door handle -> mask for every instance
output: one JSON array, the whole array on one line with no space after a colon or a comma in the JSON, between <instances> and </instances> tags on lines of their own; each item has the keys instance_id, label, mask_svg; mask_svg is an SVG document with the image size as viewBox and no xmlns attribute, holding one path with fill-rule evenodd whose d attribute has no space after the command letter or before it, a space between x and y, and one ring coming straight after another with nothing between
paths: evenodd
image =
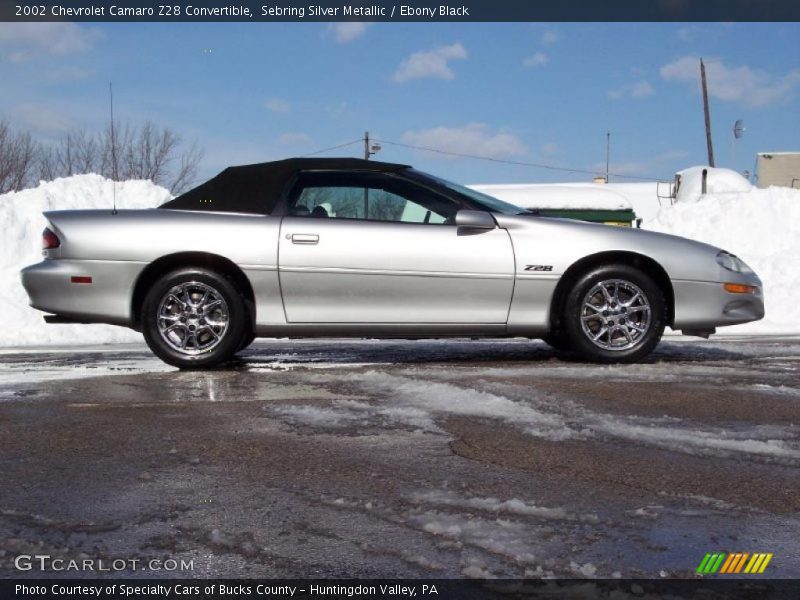
<instances>
[{"instance_id":1,"label":"door handle","mask_svg":"<svg viewBox=\"0 0 800 600\"><path fill-rule=\"evenodd\" d=\"M290 235L292 243L297 244L317 244L319 241L319 234L305 234L298 233Z\"/></svg>"}]
</instances>

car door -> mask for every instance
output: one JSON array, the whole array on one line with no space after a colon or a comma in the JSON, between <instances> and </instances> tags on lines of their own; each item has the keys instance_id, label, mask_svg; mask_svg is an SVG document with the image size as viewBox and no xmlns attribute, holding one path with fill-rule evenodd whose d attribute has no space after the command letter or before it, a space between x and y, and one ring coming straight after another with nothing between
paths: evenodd
<instances>
[{"instance_id":1,"label":"car door","mask_svg":"<svg viewBox=\"0 0 800 600\"><path fill-rule=\"evenodd\" d=\"M279 276L286 318L289 323L484 324L506 324L514 283L514 256L510 239L505 229L466 230L453 224L458 202L405 179L387 173L318 171L301 173L288 198L288 215L283 218L279 246Z\"/></svg>"}]
</instances>

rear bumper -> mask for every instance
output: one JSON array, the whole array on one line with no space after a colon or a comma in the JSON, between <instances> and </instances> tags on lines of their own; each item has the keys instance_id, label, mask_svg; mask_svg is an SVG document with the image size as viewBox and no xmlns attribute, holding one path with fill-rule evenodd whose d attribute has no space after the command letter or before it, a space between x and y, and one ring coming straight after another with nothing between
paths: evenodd
<instances>
[{"instance_id":1,"label":"rear bumper","mask_svg":"<svg viewBox=\"0 0 800 600\"><path fill-rule=\"evenodd\" d=\"M135 262L59 259L49 259L25 268L21 272L22 284L28 295L32 307L42 311L82 322L107 323L128 326L132 325L131 302L134 284L146 264ZM73 283L73 277L91 278L91 283Z\"/></svg>"},{"instance_id":2,"label":"rear bumper","mask_svg":"<svg viewBox=\"0 0 800 600\"><path fill-rule=\"evenodd\" d=\"M676 330L697 330L712 329L716 327L745 323L762 319L765 314L763 291L763 284L756 275L734 274L727 282L751 285L757 288L756 293L731 293L725 290L723 282L712 282L672 280L675 299L675 316L672 328Z\"/></svg>"}]
</instances>

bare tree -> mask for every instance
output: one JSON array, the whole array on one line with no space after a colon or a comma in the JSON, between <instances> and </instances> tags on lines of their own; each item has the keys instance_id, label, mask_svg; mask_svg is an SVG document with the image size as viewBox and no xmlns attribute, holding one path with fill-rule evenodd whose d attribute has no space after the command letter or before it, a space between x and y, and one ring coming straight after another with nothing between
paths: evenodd
<instances>
[{"instance_id":1,"label":"bare tree","mask_svg":"<svg viewBox=\"0 0 800 600\"><path fill-rule=\"evenodd\" d=\"M185 190L196 180L198 167L205 152L198 146L196 142L194 142L177 157L178 165L172 172L171 181L169 189L172 194L178 194Z\"/></svg>"},{"instance_id":2,"label":"bare tree","mask_svg":"<svg viewBox=\"0 0 800 600\"><path fill-rule=\"evenodd\" d=\"M120 179L146 179L168 188L174 194L180 193L188 187L195 178L198 165L202 158L204 152L194 143L184 150L181 136L169 128L160 128L148 120L139 129L127 123L121 126L115 124L113 140L113 147L116 157L116 177ZM111 130L109 126L103 137L102 168L103 175L114 178L115 173L113 162Z\"/></svg>"},{"instance_id":3,"label":"bare tree","mask_svg":"<svg viewBox=\"0 0 800 600\"><path fill-rule=\"evenodd\" d=\"M22 189L35 183L37 178L47 180L78 174L95 173L117 180L146 179L169 189L171 193L178 194L186 190L195 180L204 151L195 143L186 145L179 134L167 127L160 127L148 120L138 128L129 123L115 124L113 138L110 127L96 135L81 129L72 131L53 144L45 145L37 143L29 133L14 132L6 121L0 121L0 193Z\"/></svg>"},{"instance_id":4,"label":"bare tree","mask_svg":"<svg viewBox=\"0 0 800 600\"><path fill-rule=\"evenodd\" d=\"M96 172L100 171L101 152L96 136L92 135L81 129L70 132L54 145L50 147L42 147L39 158L39 169L41 178L48 180L61 176L67 176L77 174Z\"/></svg>"},{"instance_id":5,"label":"bare tree","mask_svg":"<svg viewBox=\"0 0 800 600\"><path fill-rule=\"evenodd\" d=\"M99 161L98 172L108 178L117 180L131 178L126 176L125 158L132 143L133 134L129 123L121 124L115 123L113 130L110 125L98 136L99 152Z\"/></svg>"},{"instance_id":6,"label":"bare tree","mask_svg":"<svg viewBox=\"0 0 800 600\"><path fill-rule=\"evenodd\" d=\"M13 132L5 121L0 121L0 193L22 189L28 185L34 175L36 163L38 158L38 146L33 140L29 133L19 133Z\"/></svg>"},{"instance_id":7,"label":"bare tree","mask_svg":"<svg viewBox=\"0 0 800 600\"><path fill-rule=\"evenodd\" d=\"M88 173L97 171L99 160L99 151L96 136L90 135L84 130L77 130L68 136L71 146L71 151L72 167L70 171L71 174L80 173Z\"/></svg>"},{"instance_id":8,"label":"bare tree","mask_svg":"<svg viewBox=\"0 0 800 600\"><path fill-rule=\"evenodd\" d=\"M145 179L167 188L174 194L180 193L189 187L195 179L203 153L196 143L184 145L181 136L171 129L148 121L139 127L126 123L114 123L113 133L110 125L96 136L81 130L76 130L68 134L52 146L41 148L38 159L38 170L41 178L49 180L61 176L95 172L114 180Z\"/></svg>"},{"instance_id":9,"label":"bare tree","mask_svg":"<svg viewBox=\"0 0 800 600\"><path fill-rule=\"evenodd\" d=\"M56 164L57 161L54 149L42 145L39 152L37 169L39 178L40 180L49 181L58 177L58 172Z\"/></svg>"}]
</instances>

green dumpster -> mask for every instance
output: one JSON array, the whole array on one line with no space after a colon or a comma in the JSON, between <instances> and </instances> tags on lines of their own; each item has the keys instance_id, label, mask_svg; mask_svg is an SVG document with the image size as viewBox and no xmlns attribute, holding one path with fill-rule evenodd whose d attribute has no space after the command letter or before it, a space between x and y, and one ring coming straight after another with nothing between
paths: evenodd
<instances>
[{"instance_id":1,"label":"green dumpster","mask_svg":"<svg viewBox=\"0 0 800 600\"><path fill-rule=\"evenodd\" d=\"M548 209L543 208L541 209L535 209L541 216L563 218L578 220L617 226L631 227L636 219L635 212L631 209L606 210L598 209Z\"/></svg>"}]
</instances>

